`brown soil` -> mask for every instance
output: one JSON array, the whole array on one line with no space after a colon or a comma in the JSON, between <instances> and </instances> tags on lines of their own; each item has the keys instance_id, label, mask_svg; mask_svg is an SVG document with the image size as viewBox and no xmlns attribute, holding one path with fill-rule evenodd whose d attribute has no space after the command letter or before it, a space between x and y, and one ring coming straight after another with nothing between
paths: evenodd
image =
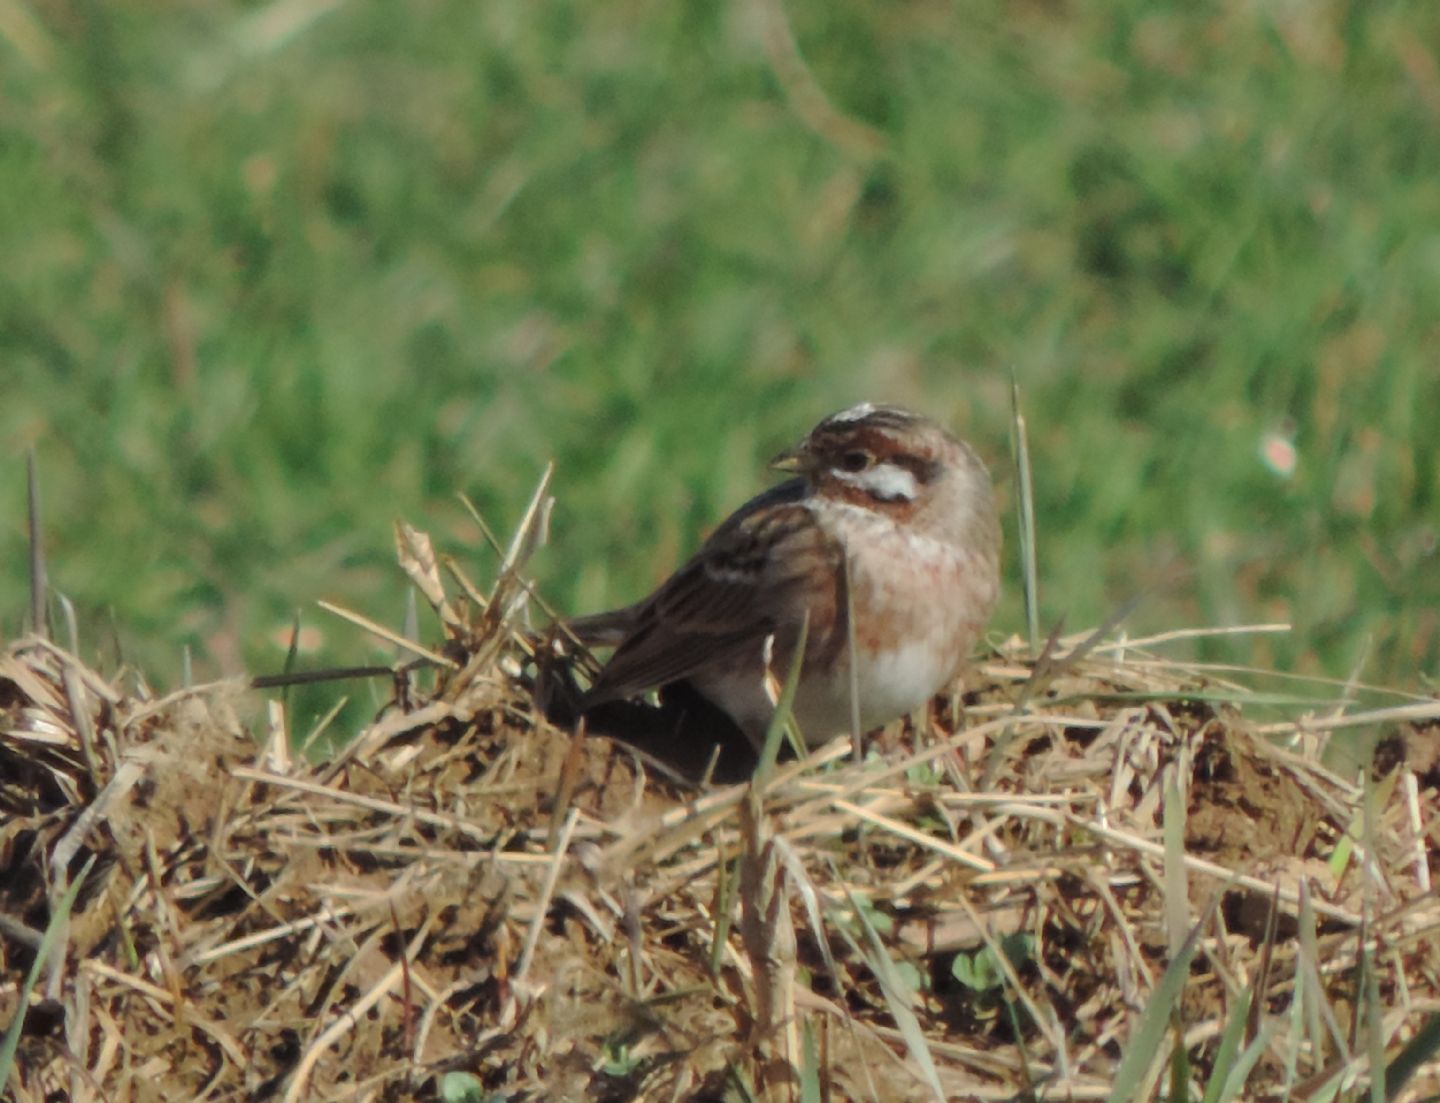
<instances>
[{"instance_id":1,"label":"brown soil","mask_svg":"<svg viewBox=\"0 0 1440 1103\"><path fill-rule=\"evenodd\" d=\"M469 1074L494 1099L734 1099L741 1080L759 1097L798 1098L797 1069L814 1068L833 1099L934 1099L925 1061L947 1099L1005 1098L1042 1079L1051 1098L1100 1098L1171 955L1166 886L1181 886L1180 918L1203 932L1182 1005L1199 1084L1245 984L1263 984L1258 1019L1285 1033L1309 942L1318 954L1317 992L1336 1013L1342 1034L1306 1048L1300 1076L1314 1082L1366 1050L1347 1036L1363 936L1370 941L1392 1056L1440 1004L1440 911L1423 878L1438 876L1434 763L1410 791L1404 754L1374 786L1373 867L1335 856L1347 829L1359 833L1364 790L1259 735L1236 704L1204 704L1235 692L1160 663L1085 661L1039 690L1017 648L993 657L965 698L940 700L924 728L888 732L881 755L857 764L837 745L805 763L782 763L761 795L744 784L697 789L625 744L562 730L537 717L521 668L527 649L517 635L404 708L392 708L331 762L294 761L283 735L257 741L235 721L236 689L216 686L156 702L120 689L45 642L18 641L0 659L0 1030L11 1021L36 945L67 885L93 859L63 945L35 988L9 1091L14 1099L438 1099L446 1074ZM1162 849L1167 793L1183 794L1186 873L1177 882ZM1247 1098L1266 1099L1282 1079L1279 1041L1258 1062ZM1010 976L977 981L986 946L1010 939ZM1415 1078L1405 1099L1440 1090L1432 1073Z\"/></svg>"}]
</instances>

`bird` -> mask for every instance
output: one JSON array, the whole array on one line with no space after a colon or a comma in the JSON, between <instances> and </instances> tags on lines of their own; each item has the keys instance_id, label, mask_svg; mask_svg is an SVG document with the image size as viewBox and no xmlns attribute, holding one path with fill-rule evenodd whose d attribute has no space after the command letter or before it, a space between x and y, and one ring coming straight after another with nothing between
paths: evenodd
<instances>
[{"instance_id":1,"label":"bird","mask_svg":"<svg viewBox=\"0 0 1440 1103\"><path fill-rule=\"evenodd\" d=\"M758 751L776 710L776 688L789 672L803 626L806 632L792 714L805 743L813 748L842 733L865 734L919 708L957 676L994 611L1000 590L1001 531L989 472L976 450L933 419L896 406L865 402L823 418L800 443L775 457L770 466L793 476L744 503L654 593L633 605L568 621L573 637L592 649L614 648L581 700L581 710L669 687L691 688L727 715Z\"/></svg>"}]
</instances>

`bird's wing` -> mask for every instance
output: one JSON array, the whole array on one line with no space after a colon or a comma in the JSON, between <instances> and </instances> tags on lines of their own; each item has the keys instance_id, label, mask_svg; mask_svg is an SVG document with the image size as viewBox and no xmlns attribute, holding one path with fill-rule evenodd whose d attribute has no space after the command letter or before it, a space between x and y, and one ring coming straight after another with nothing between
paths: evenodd
<instances>
[{"instance_id":1,"label":"bird's wing","mask_svg":"<svg viewBox=\"0 0 1440 1103\"><path fill-rule=\"evenodd\" d=\"M797 625L808 609L813 621L826 615L833 620L838 603L844 605L837 589L843 578L841 548L817 524L810 510L799 502L799 489L788 483L748 503L722 526L690 561L635 611L631 628L599 675L586 700L591 703L628 696L690 676L760 645L767 635Z\"/></svg>"},{"instance_id":2,"label":"bird's wing","mask_svg":"<svg viewBox=\"0 0 1440 1103\"><path fill-rule=\"evenodd\" d=\"M642 603L600 613L570 619L564 622L567 630L586 647L593 648L616 647L631 633L644 607Z\"/></svg>"}]
</instances>

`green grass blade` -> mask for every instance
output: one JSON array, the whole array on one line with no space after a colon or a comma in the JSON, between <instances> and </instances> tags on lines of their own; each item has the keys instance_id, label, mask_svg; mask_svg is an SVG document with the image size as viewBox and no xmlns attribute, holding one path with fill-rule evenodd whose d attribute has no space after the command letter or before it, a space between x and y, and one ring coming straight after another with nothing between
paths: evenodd
<instances>
[{"instance_id":1,"label":"green grass blade","mask_svg":"<svg viewBox=\"0 0 1440 1103\"><path fill-rule=\"evenodd\" d=\"M1203 920L1194 927L1182 946L1179 954L1173 959L1153 991L1151 1001L1129 1041L1107 1098L1108 1103L1127 1103L1136 1097L1156 1054L1160 1049L1173 1012L1179 1007L1191 962L1199 946L1199 933L1209 921L1208 911Z\"/></svg>"},{"instance_id":2,"label":"green grass blade","mask_svg":"<svg viewBox=\"0 0 1440 1103\"><path fill-rule=\"evenodd\" d=\"M20 990L11 1024L0 1044L0 1093L7 1087L14 1063L14 1057L23 1028L31 995L54 951L79 892L95 861L92 854L68 889L53 913L24 984Z\"/></svg>"},{"instance_id":3,"label":"green grass blade","mask_svg":"<svg viewBox=\"0 0 1440 1103\"><path fill-rule=\"evenodd\" d=\"M718 976L722 959L732 923L732 909L735 893L735 886L739 879L734 871L735 864L725 861L723 850L717 857L716 869L717 875L713 911L715 918L715 931L709 957L709 968L712 976Z\"/></svg>"},{"instance_id":4,"label":"green grass blade","mask_svg":"<svg viewBox=\"0 0 1440 1103\"><path fill-rule=\"evenodd\" d=\"M26 466L27 476L30 586L31 594L31 629L39 637L48 638L48 627L46 614L47 574L43 544L38 468L34 447L28 449Z\"/></svg>"},{"instance_id":5,"label":"green grass blade","mask_svg":"<svg viewBox=\"0 0 1440 1103\"><path fill-rule=\"evenodd\" d=\"M1036 539L1033 485L1025 419L1021 409L1019 385L1012 375L1011 389L1012 405L1012 446L1016 467L1018 527L1026 620L1031 651L1036 652L1040 641L1039 620L1038 577L1036 557Z\"/></svg>"},{"instance_id":6,"label":"green grass blade","mask_svg":"<svg viewBox=\"0 0 1440 1103\"><path fill-rule=\"evenodd\" d=\"M790 719L807 643L809 618L807 613L801 623L790 665L773 715L768 726L760 757L754 776L761 789L772 771L778 755L780 744L785 735Z\"/></svg>"},{"instance_id":7,"label":"green grass blade","mask_svg":"<svg viewBox=\"0 0 1440 1103\"><path fill-rule=\"evenodd\" d=\"M1168 951L1174 957L1185 943L1189 921L1189 907L1188 884L1185 867L1185 805L1178 783L1172 778L1165 787L1163 811L1163 831L1164 853L1163 863L1164 907Z\"/></svg>"},{"instance_id":8,"label":"green grass blade","mask_svg":"<svg viewBox=\"0 0 1440 1103\"><path fill-rule=\"evenodd\" d=\"M804 1023L802 1064L800 1070L800 1103L822 1103L822 1091L819 1047L815 1034L814 1021L808 1018Z\"/></svg>"},{"instance_id":9,"label":"green grass blade","mask_svg":"<svg viewBox=\"0 0 1440 1103\"><path fill-rule=\"evenodd\" d=\"M1360 997L1360 1011L1363 1018L1366 1046L1369 1058L1370 1070L1369 1096L1371 1103L1384 1103L1387 1097L1383 1019L1384 1015L1384 1005L1380 991L1380 979L1373 953L1368 946L1361 946L1362 987Z\"/></svg>"},{"instance_id":10,"label":"green grass blade","mask_svg":"<svg viewBox=\"0 0 1440 1103\"><path fill-rule=\"evenodd\" d=\"M1391 1101L1397 1098L1410 1078L1421 1065L1440 1058L1440 1014L1435 1014L1428 1019L1385 1069L1386 1098Z\"/></svg>"},{"instance_id":11,"label":"green grass blade","mask_svg":"<svg viewBox=\"0 0 1440 1103\"><path fill-rule=\"evenodd\" d=\"M1176 1035L1170 1062L1170 1103L1188 1103L1188 1091L1187 1087L1190 1076L1190 1066L1187 1052L1183 1043L1183 1031L1178 1020L1178 1007L1176 1013Z\"/></svg>"},{"instance_id":12,"label":"green grass blade","mask_svg":"<svg viewBox=\"0 0 1440 1103\"><path fill-rule=\"evenodd\" d=\"M1232 1099L1243 1098L1242 1092L1246 1085L1250 1073L1269 1048L1272 1037L1279 1028L1279 1020L1266 1020L1261 1026L1254 1039L1229 1069L1224 1079L1224 1085L1214 1103L1229 1103Z\"/></svg>"},{"instance_id":13,"label":"green grass blade","mask_svg":"<svg viewBox=\"0 0 1440 1103\"><path fill-rule=\"evenodd\" d=\"M848 554L843 562L845 577L844 589L845 595L848 662L850 720L853 758L856 763L863 761L864 751L862 738L864 733L860 730L861 718L859 694L858 647L856 636L853 590L850 579L850 559Z\"/></svg>"},{"instance_id":14,"label":"green grass blade","mask_svg":"<svg viewBox=\"0 0 1440 1103\"><path fill-rule=\"evenodd\" d=\"M1386 1082L1384 1017L1385 1007L1380 990L1380 978L1376 960L1367 937L1361 943L1361 967L1363 978L1361 1004L1370 1068L1369 1092L1371 1103L1383 1103L1387 1097ZM1378 889L1379 822L1380 809L1387 804L1401 771L1394 771L1385 778L1383 789L1377 785L1372 770L1363 771L1363 820L1364 864L1366 897L1365 908L1366 921L1362 929L1362 936L1368 932Z\"/></svg>"},{"instance_id":15,"label":"green grass blade","mask_svg":"<svg viewBox=\"0 0 1440 1103\"><path fill-rule=\"evenodd\" d=\"M882 938L870 921L866 908L847 886L846 891L855 921L864 933L868 948L857 945L843 923L836 923L836 927L864 960L879 982L889 1010L908 1049L937 1100L944 1103L947 1099L939 1078L939 1074L923 1030L908 1001L909 990L891 958Z\"/></svg>"},{"instance_id":16,"label":"green grass blade","mask_svg":"<svg viewBox=\"0 0 1440 1103\"><path fill-rule=\"evenodd\" d=\"M1232 1008L1213 1062L1209 1081L1201 1103L1218 1103L1227 1098L1226 1092L1233 1071L1237 1064L1237 1055L1243 1040L1253 996L1253 989L1248 987L1241 993L1238 1003Z\"/></svg>"}]
</instances>

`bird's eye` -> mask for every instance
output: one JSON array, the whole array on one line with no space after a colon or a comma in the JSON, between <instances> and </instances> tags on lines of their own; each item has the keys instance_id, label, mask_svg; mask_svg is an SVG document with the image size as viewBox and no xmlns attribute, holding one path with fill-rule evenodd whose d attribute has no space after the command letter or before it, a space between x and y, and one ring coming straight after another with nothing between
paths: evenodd
<instances>
[{"instance_id":1,"label":"bird's eye","mask_svg":"<svg viewBox=\"0 0 1440 1103\"><path fill-rule=\"evenodd\" d=\"M840 461L842 469L851 472L861 472L870 466L872 459L869 453L862 450L853 450L843 454Z\"/></svg>"}]
</instances>

